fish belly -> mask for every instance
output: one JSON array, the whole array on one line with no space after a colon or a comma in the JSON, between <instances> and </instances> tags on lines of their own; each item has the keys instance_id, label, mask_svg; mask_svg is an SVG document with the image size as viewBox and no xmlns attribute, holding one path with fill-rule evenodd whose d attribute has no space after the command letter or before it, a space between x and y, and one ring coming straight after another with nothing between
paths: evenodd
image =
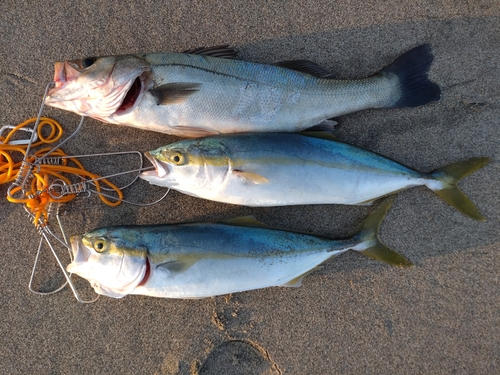
<instances>
[{"instance_id":1,"label":"fish belly","mask_svg":"<svg viewBox=\"0 0 500 375\"><path fill-rule=\"evenodd\" d=\"M261 176L269 182L256 183L250 179L245 179L241 174L228 172L223 184L206 184L204 189L192 193L203 198L235 204L251 206L271 206L313 204L365 204L375 199L406 188L426 184L429 180L419 173L389 159L360 148L339 142L295 134L274 134L227 136L220 142L228 148L233 169Z\"/></svg>"},{"instance_id":2,"label":"fish belly","mask_svg":"<svg viewBox=\"0 0 500 375\"><path fill-rule=\"evenodd\" d=\"M173 274L167 270L157 267L154 271L152 276L145 285L137 287L132 293L165 298L201 298L274 286L282 285L296 278L317 266L333 255L333 252L324 252L299 256L257 258L253 257L233 257L229 259L201 259L187 270Z\"/></svg>"},{"instance_id":3,"label":"fish belly","mask_svg":"<svg viewBox=\"0 0 500 375\"><path fill-rule=\"evenodd\" d=\"M403 189L424 184L425 179L406 176L385 175L373 173L316 168L318 170L300 170L291 168L287 170L275 170L273 174L261 173L270 181L266 183L257 184L243 180L235 175L221 190L212 192L208 191L202 192L197 192L199 197L227 203L257 207L311 204L345 204L352 205L369 203L373 200Z\"/></svg>"}]
</instances>

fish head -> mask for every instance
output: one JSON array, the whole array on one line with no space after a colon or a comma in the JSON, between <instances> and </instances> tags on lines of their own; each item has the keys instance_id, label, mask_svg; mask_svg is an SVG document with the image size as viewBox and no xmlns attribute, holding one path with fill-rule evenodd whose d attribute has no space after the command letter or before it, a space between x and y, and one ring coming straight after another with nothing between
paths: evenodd
<instances>
[{"instance_id":1,"label":"fish head","mask_svg":"<svg viewBox=\"0 0 500 375\"><path fill-rule=\"evenodd\" d=\"M145 153L146 157L151 161L156 170L143 172L140 177L155 185L166 186L178 190L191 193L196 196L196 191L202 189L216 189L226 178L230 165L230 161L225 152L223 147L216 145L208 144L212 141L208 138L185 140L161 147L153 151Z\"/></svg>"},{"instance_id":2,"label":"fish head","mask_svg":"<svg viewBox=\"0 0 500 375\"><path fill-rule=\"evenodd\" d=\"M114 114L123 114L132 111L140 100L150 83L149 75L150 67L148 63L139 57L131 55L123 55L121 56L112 56L71 60L55 63L54 82L55 86L49 90L45 101L47 105L74 112L80 115L92 117L105 121Z\"/></svg>"},{"instance_id":3,"label":"fish head","mask_svg":"<svg viewBox=\"0 0 500 375\"><path fill-rule=\"evenodd\" d=\"M68 272L77 274L89 281L97 293L116 298L120 298L130 293L145 279L148 266L147 248L140 243L140 236L136 231L118 227L98 229L80 236L71 237L71 244L73 255L73 260L67 267Z\"/></svg>"}]
</instances>

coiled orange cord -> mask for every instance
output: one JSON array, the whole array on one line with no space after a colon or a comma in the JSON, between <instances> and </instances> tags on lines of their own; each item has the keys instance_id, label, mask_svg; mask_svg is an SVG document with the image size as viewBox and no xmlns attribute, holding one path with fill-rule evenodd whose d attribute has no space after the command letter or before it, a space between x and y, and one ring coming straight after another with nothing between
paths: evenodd
<instances>
[{"instance_id":1,"label":"coiled orange cord","mask_svg":"<svg viewBox=\"0 0 500 375\"><path fill-rule=\"evenodd\" d=\"M51 203L65 203L74 199L76 194L61 195L60 197L54 197L55 193L49 194L51 179L58 179L70 185L71 181L65 174L79 177L82 181L100 179L94 182L97 193L101 191L101 182L116 192L118 201L111 201L99 193L100 199L109 206L116 206L120 204L123 194L118 187L106 179L102 179L97 175L87 171L77 159L69 157L62 159L62 165L41 164L36 166L36 170L32 174L33 178L27 192L23 190L21 186L14 186L7 197L9 202L25 204L34 217L34 224L39 225L41 217L44 226L48 220L48 208ZM16 152L21 154L24 160L27 145L17 145L8 143L18 130L36 122L36 118L31 118L13 128L6 137L0 137L0 184L5 184L16 180L22 162L15 162L10 153ZM41 117L37 131L38 141L32 144L32 148L43 145L55 143L62 137L63 131L62 126L55 120L45 117ZM37 157L41 157L52 148L46 147L29 156L27 162L34 163ZM69 156L60 149L56 149L50 156ZM49 136L43 136L43 129L49 127ZM23 196L19 198L12 197L21 190ZM72 162L75 166L68 166L68 160Z\"/></svg>"}]
</instances>

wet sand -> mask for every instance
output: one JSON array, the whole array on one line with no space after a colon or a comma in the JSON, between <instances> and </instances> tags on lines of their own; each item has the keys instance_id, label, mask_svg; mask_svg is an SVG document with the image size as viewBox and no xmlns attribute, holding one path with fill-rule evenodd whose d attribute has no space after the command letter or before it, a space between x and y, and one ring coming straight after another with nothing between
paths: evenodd
<instances>
[{"instance_id":1,"label":"wet sand","mask_svg":"<svg viewBox=\"0 0 500 375\"><path fill-rule=\"evenodd\" d=\"M369 110L340 117L336 135L340 140L372 150L423 172L472 157L489 156L493 162L459 184L489 220L479 223L454 210L425 188L413 188L400 193L381 228L383 242L415 262L412 269L398 269L350 252L326 262L321 269L306 277L302 288L272 288L198 300L172 300L133 296L118 300L102 296L95 304L78 304L68 288L56 294L42 297L31 293L27 287L39 239L22 206L2 200L0 212L2 263L0 275L0 374L299 374L422 373L491 374L500 372L500 201L500 125L500 3L493 1L443 2L377 1L351 2L318 1L310 2L195 2L171 1L159 8L154 2L125 2L112 6L107 2L33 2L30 6L7 0L0 4L1 49L0 54L1 125L18 123L37 114L45 85L53 78L53 61L73 58L135 52L180 51L193 47L228 44L237 48L243 59L259 62L299 59L314 60L340 78L360 78L374 73L414 46L428 42L435 57L429 76L442 87L442 101L418 108ZM62 220L68 236L106 225L170 223L219 220L250 214L272 226L338 237L350 236L373 208L331 205L254 209L210 202L171 192L166 200L149 208L124 205L110 209L94 197L69 203L62 208ZM79 135L62 148L70 154L132 150L146 151L174 141L175 137L111 125L88 119ZM62 280L50 252L45 248L34 284L46 291ZM141 181L125 192L127 200L147 202L161 196L164 190ZM114 165L126 170L134 164L128 160L85 161L87 169L108 174ZM78 124L79 116L49 107L43 113L58 120L69 134ZM87 299L94 296L85 280L75 278L77 287ZM0 191L5 197L7 186L2 185Z\"/></svg>"}]
</instances>

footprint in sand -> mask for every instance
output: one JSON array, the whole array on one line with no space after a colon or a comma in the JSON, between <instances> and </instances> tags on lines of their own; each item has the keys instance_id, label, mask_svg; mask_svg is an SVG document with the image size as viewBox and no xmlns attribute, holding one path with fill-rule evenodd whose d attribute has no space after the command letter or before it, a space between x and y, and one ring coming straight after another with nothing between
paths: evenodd
<instances>
[{"instance_id":1,"label":"footprint in sand","mask_svg":"<svg viewBox=\"0 0 500 375\"><path fill-rule=\"evenodd\" d=\"M224 342L212 350L205 361L201 366L198 373L200 375L282 375L278 366L270 359L268 352L257 344L246 341L238 340L232 340Z\"/></svg>"}]
</instances>

